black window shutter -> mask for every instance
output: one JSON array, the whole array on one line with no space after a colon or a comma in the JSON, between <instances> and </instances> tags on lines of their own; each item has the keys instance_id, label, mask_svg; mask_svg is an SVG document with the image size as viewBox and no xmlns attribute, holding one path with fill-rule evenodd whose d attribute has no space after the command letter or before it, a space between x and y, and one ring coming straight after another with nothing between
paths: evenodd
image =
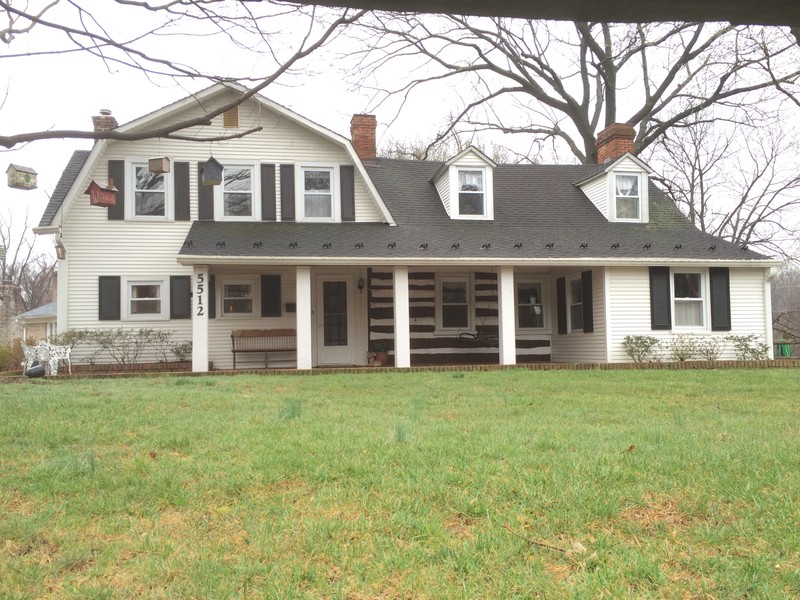
<instances>
[{"instance_id":1,"label":"black window shutter","mask_svg":"<svg viewBox=\"0 0 800 600\"><path fill-rule=\"evenodd\" d=\"M263 164L260 166L261 182L261 207L262 221L276 221L276 185L275 164Z\"/></svg>"},{"instance_id":2,"label":"black window shutter","mask_svg":"<svg viewBox=\"0 0 800 600\"><path fill-rule=\"evenodd\" d=\"M566 280L563 276L556 280L557 312L557 325L559 334L567 334L567 318L566 295Z\"/></svg>"},{"instance_id":3,"label":"black window shutter","mask_svg":"<svg viewBox=\"0 0 800 600\"><path fill-rule=\"evenodd\" d=\"M100 276L98 290L99 307L98 320L120 320L121 306L121 278L118 276Z\"/></svg>"},{"instance_id":4,"label":"black window shutter","mask_svg":"<svg viewBox=\"0 0 800 600\"><path fill-rule=\"evenodd\" d=\"M214 274L209 276L208 297L208 316L211 320L216 317L216 303L215 282L215 278Z\"/></svg>"},{"instance_id":5,"label":"black window shutter","mask_svg":"<svg viewBox=\"0 0 800 600\"><path fill-rule=\"evenodd\" d=\"M280 275L261 275L261 317L277 317L281 316L281 279Z\"/></svg>"},{"instance_id":6,"label":"black window shutter","mask_svg":"<svg viewBox=\"0 0 800 600\"><path fill-rule=\"evenodd\" d=\"M341 217L342 221L355 221L354 174L354 166L350 165L341 165L340 170L341 209Z\"/></svg>"},{"instance_id":7,"label":"black window shutter","mask_svg":"<svg viewBox=\"0 0 800 600\"><path fill-rule=\"evenodd\" d=\"M187 319L191 318L191 294L190 290L191 284L191 276L170 276L170 319Z\"/></svg>"},{"instance_id":8,"label":"black window shutter","mask_svg":"<svg viewBox=\"0 0 800 600\"><path fill-rule=\"evenodd\" d=\"M582 297L583 319L583 333L590 333L594 331L593 316L593 297L592 274L591 270L581 272Z\"/></svg>"},{"instance_id":9,"label":"black window shutter","mask_svg":"<svg viewBox=\"0 0 800 600\"><path fill-rule=\"evenodd\" d=\"M295 220L295 192L294 169L294 165L288 164L281 164L280 169L281 211L281 220L290 222Z\"/></svg>"},{"instance_id":10,"label":"black window shutter","mask_svg":"<svg viewBox=\"0 0 800 600\"><path fill-rule=\"evenodd\" d=\"M671 306L670 283L670 269L667 267L650 267L649 271L650 281L651 327L654 330L671 330Z\"/></svg>"},{"instance_id":11,"label":"black window shutter","mask_svg":"<svg viewBox=\"0 0 800 600\"><path fill-rule=\"evenodd\" d=\"M190 220L190 164L187 162L176 162L174 165L174 185L175 207L175 221L186 221Z\"/></svg>"},{"instance_id":12,"label":"black window shutter","mask_svg":"<svg viewBox=\"0 0 800 600\"><path fill-rule=\"evenodd\" d=\"M124 160L108 160L108 178L118 190L116 193L116 205L107 207L107 216L108 220L124 220L125 210L125 190L126 184L124 172L125 172Z\"/></svg>"},{"instance_id":13,"label":"black window shutter","mask_svg":"<svg viewBox=\"0 0 800 600\"><path fill-rule=\"evenodd\" d=\"M710 284L711 322L712 331L731 331L730 291L729 268L709 268Z\"/></svg>"},{"instance_id":14,"label":"black window shutter","mask_svg":"<svg viewBox=\"0 0 800 600\"><path fill-rule=\"evenodd\" d=\"M203 185L202 179L204 164L198 163L198 220L214 221L214 186L209 186Z\"/></svg>"}]
</instances>

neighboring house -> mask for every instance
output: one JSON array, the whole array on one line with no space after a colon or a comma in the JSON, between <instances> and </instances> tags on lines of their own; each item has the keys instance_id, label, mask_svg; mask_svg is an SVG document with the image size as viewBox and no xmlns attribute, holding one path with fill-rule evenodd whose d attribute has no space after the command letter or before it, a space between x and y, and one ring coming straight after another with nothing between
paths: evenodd
<instances>
[{"instance_id":1,"label":"neighboring house","mask_svg":"<svg viewBox=\"0 0 800 600\"><path fill-rule=\"evenodd\" d=\"M23 342L30 342L47 340L56 335L57 331L56 327L57 319L57 303L53 302L41 306L26 312L16 315L14 320L22 327L22 338Z\"/></svg>"},{"instance_id":2,"label":"neighboring house","mask_svg":"<svg viewBox=\"0 0 800 600\"><path fill-rule=\"evenodd\" d=\"M396 366L454 363L519 363L535 361L626 362L622 342L625 335L755 335L772 347L769 280L778 262L695 229L650 180L651 170L633 155L632 128L616 124L599 136L598 165L499 165L471 147L444 163L375 158L375 117L355 114L351 123L351 141L263 98L255 97L205 125L182 132L188 138L206 138L258 129L240 138L209 143L162 139L97 142L91 152L75 152L36 232L54 234L63 251L58 270L58 328L155 327L175 331L175 340L192 339L194 371L232 367L231 331L245 329L296 329L298 349L283 364L304 369L319 366L366 364L368 348L376 339L388 342ZM242 92L233 86L217 85L117 129L127 133L208 113ZM93 180L103 185L111 177L118 190L114 207L91 206L86 191ZM204 168L213 169L211 157L224 166L220 185L203 185ZM148 158L170 157L170 172L150 173ZM117 127L114 118L107 114L95 118L96 127Z\"/></svg>"}]
</instances>

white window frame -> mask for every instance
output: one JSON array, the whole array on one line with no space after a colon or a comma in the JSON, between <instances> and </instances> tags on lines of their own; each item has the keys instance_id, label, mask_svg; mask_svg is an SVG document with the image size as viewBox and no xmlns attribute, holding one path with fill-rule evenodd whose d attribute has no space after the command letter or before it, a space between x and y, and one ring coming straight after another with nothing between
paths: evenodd
<instances>
[{"instance_id":1,"label":"white window frame","mask_svg":"<svg viewBox=\"0 0 800 600\"><path fill-rule=\"evenodd\" d=\"M261 221L260 169L258 163L241 162L223 163L223 181L218 185L214 186L214 208L215 220L222 221L238 221L242 222L257 221ZM224 175L225 169L245 169L250 169L251 173L251 184L252 206L251 215L243 216L226 216L224 213Z\"/></svg>"},{"instance_id":2,"label":"white window frame","mask_svg":"<svg viewBox=\"0 0 800 600\"><path fill-rule=\"evenodd\" d=\"M296 165L295 172L295 215L296 221L315 222L341 222L341 205L339 171L339 165L331 163L322 163L316 162L314 163ZM305 172L314 170L327 171L331 172L331 217L309 217L305 216Z\"/></svg>"},{"instance_id":3,"label":"white window frame","mask_svg":"<svg viewBox=\"0 0 800 600\"><path fill-rule=\"evenodd\" d=\"M260 317L261 313L260 292L260 278L256 277L231 277L227 278L220 278L217 292L217 306L221 308L217 312L219 317L228 319ZM236 313L227 312L225 305L225 285L250 285L252 292L250 299L252 299L252 308L251 312L234 312Z\"/></svg>"},{"instance_id":4,"label":"white window frame","mask_svg":"<svg viewBox=\"0 0 800 600\"><path fill-rule=\"evenodd\" d=\"M493 210L493 169L486 166L456 165L449 166L450 190L450 202L452 218L456 219L473 220L493 220L494 215ZM480 215L460 214L460 200L459 198L460 190L459 180L461 171L473 171L482 173L484 204L484 213Z\"/></svg>"},{"instance_id":5,"label":"white window frame","mask_svg":"<svg viewBox=\"0 0 800 600\"><path fill-rule=\"evenodd\" d=\"M125 288L126 292L124 312L126 320L139 321L164 320L168 319L170 299L169 296L169 287L165 280L151 279L144 278L140 279L135 278L125 280ZM133 294L133 290L134 286L159 286L159 291L160 311L156 313L134 313L131 309L134 301Z\"/></svg>"},{"instance_id":6,"label":"white window frame","mask_svg":"<svg viewBox=\"0 0 800 600\"><path fill-rule=\"evenodd\" d=\"M126 200L124 210L126 220L149 221L174 221L174 192L173 173L169 172L163 173L165 190L164 188L165 213L163 216L159 215L136 215L135 210L136 204L135 171L137 167L144 167L149 169L148 159L141 157L130 157L125 159L125 178L124 187ZM114 186L120 189L120 182L114 182Z\"/></svg>"},{"instance_id":7,"label":"white window frame","mask_svg":"<svg viewBox=\"0 0 800 600\"><path fill-rule=\"evenodd\" d=\"M437 275L435 279L435 332L441 334L449 334L465 332L475 333L474 318L474 280L472 275L468 273L462 274L447 274ZM443 324L443 299L442 288L444 283L449 283L452 282L464 283L466 288L467 324L465 327L445 327Z\"/></svg>"},{"instance_id":8,"label":"white window frame","mask_svg":"<svg viewBox=\"0 0 800 600\"><path fill-rule=\"evenodd\" d=\"M673 268L670 271L670 292L672 325L673 329L680 331L707 331L710 327L710 310L708 276L708 271L705 269ZM675 297L675 276L679 274L694 274L699 275L700 281L700 299L680 299ZM702 323L699 325L678 325L676 321L677 317L676 302L702 302L701 309Z\"/></svg>"},{"instance_id":9,"label":"white window frame","mask_svg":"<svg viewBox=\"0 0 800 600\"><path fill-rule=\"evenodd\" d=\"M541 333L549 330L548 306L547 300L549 292L546 281L539 277L523 276L515 277L514 288L514 298L516 325L516 329L518 334L533 333ZM521 327L520 322L518 295L518 287L521 285L529 285L537 283L540 287L540 292L541 296L538 303L542 308L542 319L543 325L540 327Z\"/></svg>"},{"instance_id":10,"label":"white window frame","mask_svg":"<svg viewBox=\"0 0 800 600\"><path fill-rule=\"evenodd\" d=\"M645 173L637 171L625 170L615 170L609 173L608 181L609 209L609 221L614 222L641 223L645 223L649 222L649 203L648 184L649 180ZM622 218L617 216L617 204L616 181L618 175L625 176L634 176L638 178L639 195L638 200L638 212L639 214L637 218Z\"/></svg>"},{"instance_id":11,"label":"white window frame","mask_svg":"<svg viewBox=\"0 0 800 600\"><path fill-rule=\"evenodd\" d=\"M571 333L576 332L583 333L584 329L584 324L581 316L581 323L579 327L574 326L572 314L574 306L581 305L581 315L583 315L583 306L585 299L585 293L583 289L583 283L582 278L579 276L566 279L566 286L567 288L566 292L568 327L568 331ZM581 302L579 303L573 302L573 283L578 282L581 286Z\"/></svg>"}]
</instances>

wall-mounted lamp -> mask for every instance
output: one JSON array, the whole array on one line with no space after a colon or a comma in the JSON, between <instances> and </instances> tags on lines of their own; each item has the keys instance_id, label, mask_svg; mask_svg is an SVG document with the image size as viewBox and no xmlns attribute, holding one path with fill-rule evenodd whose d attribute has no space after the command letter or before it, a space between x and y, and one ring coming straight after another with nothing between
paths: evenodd
<instances>
[{"instance_id":1,"label":"wall-mounted lamp","mask_svg":"<svg viewBox=\"0 0 800 600\"><path fill-rule=\"evenodd\" d=\"M363 290L365 285L365 281L362 276L362 278L359 278L358 283L357 281L357 286L360 293L364 291Z\"/></svg>"},{"instance_id":2,"label":"wall-mounted lamp","mask_svg":"<svg viewBox=\"0 0 800 600\"><path fill-rule=\"evenodd\" d=\"M55 242L55 247L56 255L58 259L65 259L66 257L66 250L62 242L60 240Z\"/></svg>"}]
</instances>

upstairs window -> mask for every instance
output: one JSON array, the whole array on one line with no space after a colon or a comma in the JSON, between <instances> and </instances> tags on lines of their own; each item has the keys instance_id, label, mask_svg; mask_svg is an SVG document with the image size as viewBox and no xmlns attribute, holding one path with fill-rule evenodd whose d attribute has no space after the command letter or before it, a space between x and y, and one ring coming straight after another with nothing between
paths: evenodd
<instances>
[{"instance_id":1,"label":"upstairs window","mask_svg":"<svg viewBox=\"0 0 800 600\"><path fill-rule=\"evenodd\" d=\"M637 174L627 174L619 173L615 175L615 192L616 220L640 220L641 216L641 209L640 176Z\"/></svg>"},{"instance_id":2,"label":"upstairs window","mask_svg":"<svg viewBox=\"0 0 800 600\"><path fill-rule=\"evenodd\" d=\"M135 217L166 217L167 203L166 173L151 173L147 164L133 164L132 168L134 200L133 207Z\"/></svg>"},{"instance_id":3,"label":"upstairs window","mask_svg":"<svg viewBox=\"0 0 800 600\"><path fill-rule=\"evenodd\" d=\"M302 168L303 218L310 220L333 220L334 216L333 195L333 168Z\"/></svg>"},{"instance_id":4,"label":"upstairs window","mask_svg":"<svg viewBox=\"0 0 800 600\"><path fill-rule=\"evenodd\" d=\"M223 171L222 191L223 203L223 216L228 217L253 218L253 169L249 167L225 167Z\"/></svg>"},{"instance_id":5,"label":"upstairs window","mask_svg":"<svg viewBox=\"0 0 800 600\"><path fill-rule=\"evenodd\" d=\"M675 327L704 327L704 295L702 274L698 272L692 273L684 273L674 272L673 276L674 322Z\"/></svg>"},{"instance_id":6,"label":"upstairs window","mask_svg":"<svg viewBox=\"0 0 800 600\"><path fill-rule=\"evenodd\" d=\"M458 211L460 216L485 216L484 172L481 170L472 170L460 169L458 172Z\"/></svg>"}]
</instances>

